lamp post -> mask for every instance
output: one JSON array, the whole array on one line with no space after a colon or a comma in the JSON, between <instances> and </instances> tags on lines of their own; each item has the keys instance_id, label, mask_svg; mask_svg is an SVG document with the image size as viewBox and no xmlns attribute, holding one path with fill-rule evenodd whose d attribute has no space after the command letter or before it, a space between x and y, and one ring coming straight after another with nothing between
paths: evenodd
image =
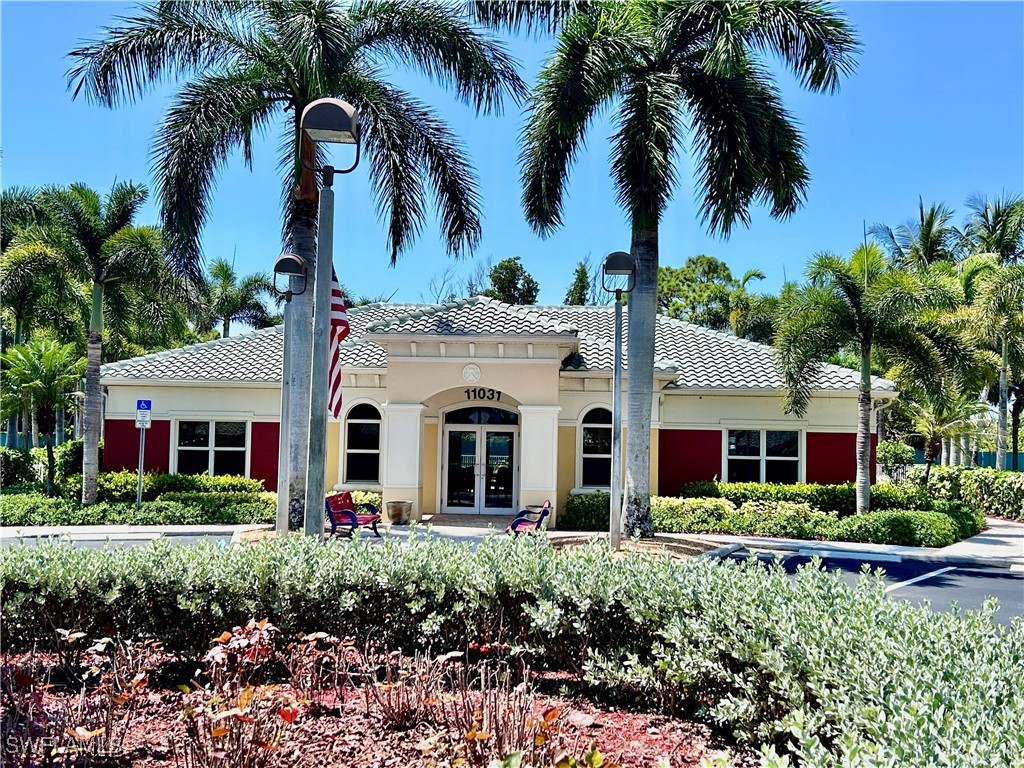
<instances>
[{"instance_id":1,"label":"lamp post","mask_svg":"<svg viewBox=\"0 0 1024 768\"><path fill-rule=\"evenodd\" d=\"M605 258L602 269L602 286L605 291L613 292L615 297L615 334L613 368L611 467L610 490L610 544L613 551L618 551L621 547L622 471L622 419L621 415L622 393L622 354L623 340L622 295L631 291L634 286L635 264L630 254L620 251L611 253ZM617 284L611 289L608 284L608 277L625 277L625 288Z\"/></svg>"},{"instance_id":2,"label":"lamp post","mask_svg":"<svg viewBox=\"0 0 1024 768\"><path fill-rule=\"evenodd\" d=\"M309 410L309 444L307 464L304 531L306 535L322 537L324 529L324 511L329 361L329 343L334 203L333 182L335 173L351 173L359 163L358 119L355 108L340 99L326 98L314 101L303 109L300 124L301 131L313 142L326 143L354 144L356 148L355 160L349 168L339 171L330 165L320 169L322 184L319 202L317 256L315 263L313 347Z\"/></svg>"},{"instance_id":3,"label":"lamp post","mask_svg":"<svg viewBox=\"0 0 1024 768\"><path fill-rule=\"evenodd\" d=\"M296 254L288 253L281 255L274 264L274 290L285 298L283 317L285 329L283 336L282 388L279 426L279 451L277 493L276 529L278 533L288 533L288 514L287 472L288 466L290 401L291 351L289 327L291 320L291 300L293 296L303 294L306 289L308 268L305 260ZM288 280L287 286L283 291L277 287L277 279L280 274Z\"/></svg>"}]
</instances>

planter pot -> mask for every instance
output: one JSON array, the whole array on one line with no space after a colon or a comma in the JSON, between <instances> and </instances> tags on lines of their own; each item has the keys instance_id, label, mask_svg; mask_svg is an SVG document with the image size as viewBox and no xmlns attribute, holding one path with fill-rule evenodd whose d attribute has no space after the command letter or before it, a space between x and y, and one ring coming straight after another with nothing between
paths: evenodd
<instances>
[{"instance_id":1,"label":"planter pot","mask_svg":"<svg viewBox=\"0 0 1024 768\"><path fill-rule=\"evenodd\" d=\"M391 525L407 525L412 522L413 512L412 514L413 501L408 501L401 500L397 501L389 501L386 503L388 520Z\"/></svg>"}]
</instances>

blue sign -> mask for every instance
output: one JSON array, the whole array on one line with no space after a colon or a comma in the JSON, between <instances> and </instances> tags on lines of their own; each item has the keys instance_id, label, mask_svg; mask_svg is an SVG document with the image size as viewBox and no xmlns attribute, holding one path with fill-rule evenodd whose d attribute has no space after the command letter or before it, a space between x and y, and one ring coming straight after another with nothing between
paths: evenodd
<instances>
[{"instance_id":1,"label":"blue sign","mask_svg":"<svg viewBox=\"0 0 1024 768\"><path fill-rule=\"evenodd\" d=\"M143 411L148 411L152 410L150 400L137 400L137 410Z\"/></svg>"}]
</instances>

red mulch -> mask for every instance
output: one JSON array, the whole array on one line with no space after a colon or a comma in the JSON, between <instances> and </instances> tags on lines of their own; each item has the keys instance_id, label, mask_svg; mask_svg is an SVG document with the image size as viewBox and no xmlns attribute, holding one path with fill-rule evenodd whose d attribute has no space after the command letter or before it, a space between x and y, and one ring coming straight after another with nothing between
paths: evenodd
<instances>
[{"instance_id":1,"label":"red mulch","mask_svg":"<svg viewBox=\"0 0 1024 768\"><path fill-rule=\"evenodd\" d=\"M535 694L534 711L540 713L556 707L559 745L567 752L580 758L594 743L606 759L626 768L652 768L661 760L674 767L699 765L702 758L729 755L729 765L744 768L758 765L755 755L741 747L724 744L703 724L647 712L639 712L598 705L581 697ZM289 726L285 740L275 751L271 764L287 768L342 766L349 768L421 767L438 768L469 764L459 760L452 736L424 723L404 731L387 728L375 713L367 714L363 693L358 689L347 692L341 715L333 704L325 714L302 706L302 714ZM124 758L116 763L149 768L176 766L171 743L185 734L179 716L189 698L176 685L191 683L183 665L168 659L149 675L153 685L143 695L124 742ZM75 685L65 689L55 684L44 696L48 709L76 696ZM564 681L567 685L559 690L575 687L577 680L564 672L538 676L535 681L552 690ZM2 664L19 663L25 656L0 655ZM282 693L296 694L287 684L276 687ZM0 719L6 720L10 713L0 711Z\"/></svg>"}]
</instances>

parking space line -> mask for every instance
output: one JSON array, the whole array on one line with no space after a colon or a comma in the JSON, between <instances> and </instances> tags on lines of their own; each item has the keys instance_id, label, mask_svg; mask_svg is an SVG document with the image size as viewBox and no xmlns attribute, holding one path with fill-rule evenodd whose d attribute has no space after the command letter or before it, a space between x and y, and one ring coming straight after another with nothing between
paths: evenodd
<instances>
[{"instance_id":1,"label":"parking space line","mask_svg":"<svg viewBox=\"0 0 1024 768\"><path fill-rule=\"evenodd\" d=\"M917 576L911 579L888 586L884 591L887 593L897 589L917 583L957 569L956 566L950 566Z\"/></svg>"}]
</instances>

